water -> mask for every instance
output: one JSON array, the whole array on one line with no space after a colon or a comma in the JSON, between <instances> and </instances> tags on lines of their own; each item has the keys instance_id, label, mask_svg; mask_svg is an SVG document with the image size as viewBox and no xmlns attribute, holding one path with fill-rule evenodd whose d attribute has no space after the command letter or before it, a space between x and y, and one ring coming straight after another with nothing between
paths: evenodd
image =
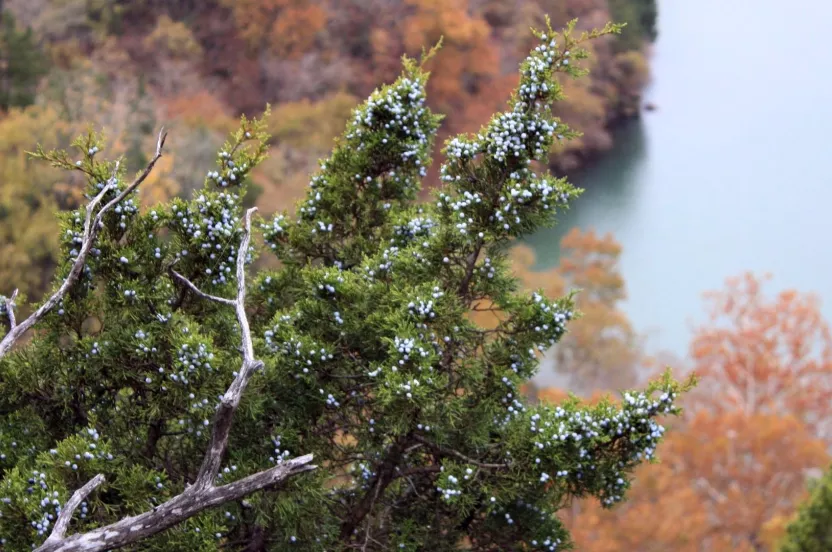
<instances>
[{"instance_id":1,"label":"water","mask_svg":"<svg viewBox=\"0 0 832 552\"><path fill-rule=\"evenodd\" d=\"M725 278L748 270L773 273L770 292L786 288L815 292L825 301L824 314L832 321L832 171L832 143L827 132L832 126L832 55L827 28L832 16L832 3L825 0L795 0L787 4L772 0L660 0L659 37L651 63L653 82L645 97L659 108L619 131L616 148L595 166L572 179L587 190L557 228L533 236L527 241L536 249L541 269L557 264L559 239L572 226L612 232L623 245L621 265L630 296L624 307L637 328L648 335L648 350L667 350L683 357L687 352L692 324L704 320L702 292L721 287Z\"/></svg>"}]
</instances>

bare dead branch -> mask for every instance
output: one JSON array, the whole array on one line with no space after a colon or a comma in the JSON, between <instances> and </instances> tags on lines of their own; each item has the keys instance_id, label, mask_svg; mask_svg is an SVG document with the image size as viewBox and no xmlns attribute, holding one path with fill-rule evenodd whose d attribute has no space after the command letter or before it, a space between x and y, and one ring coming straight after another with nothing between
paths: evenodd
<instances>
[{"instance_id":1,"label":"bare dead branch","mask_svg":"<svg viewBox=\"0 0 832 552\"><path fill-rule=\"evenodd\" d=\"M237 294L234 300L206 294L184 277L174 272L178 279L203 298L234 306L241 334L242 367L222 398L214 419L211 438L195 483L176 496L157 507L140 515L123 519L108 526L66 538L62 535L71 513L67 515L67 521L61 533L57 533L57 524L48 540L34 552L95 552L114 549L138 542L163 531L211 507L244 498L252 493L275 485L295 475L315 469L312 454L285 461L273 467L229 484L217 487L215 483L227 446L234 415L252 374L264 364L255 358L251 333L245 308L246 285L245 276L245 264L251 239L251 217L256 208L246 211L243 236L237 253ZM70 508L75 496L91 485L91 481L74 495L66 507Z\"/></svg>"},{"instance_id":2,"label":"bare dead branch","mask_svg":"<svg viewBox=\"0 0 832 552\"><path fill-rule=\"evenodd\" d=\"M244 232L238 251L236 268L237 284L237 298L232 302L240 328L243 359L242 366L234 380L222 398L214 420L209 447L194 485L205 487L213 485L226 449L233 417L250 378L256 370L262 367L263 363L255 359L251 334L245 307L245 265L251 238L251 216L258 209L252 208L245 213Z\"/></svg>"},{"instance_id":3,"label":"bare dead branch","mask_svg":"<svg viewBox=\"0 0 832 552\"><path fill-rule=\"evenodd\" d=\"M159 133L157 140L157 144L156 151L154 156L139 176L117 196L103 207L96 218L96 222L100 222L103 217L102 214L122 201L140 185L149 176L157 161L162 155L162 151L168 134L162 128Z\"/></svg>"},{"instance_id":4,"label":"bare dead branch","mask_svg":"<svg viewBox=\"0 0 832 552\"><path fill-rule=\"evenodd\" d=\"M65 537L66 530L75 511L78 507L89 495L92 491L105 481L104 475L99 474L80 488L75 491L69 500L62 509L54 526L52 532L44 544L44 546L59 541Z\"/></svg>"},{"instance_id":5,"label":"bare dead branch","mask_svg":"<svg viewBox=\"0 0 832 552\"><path fill-rule=\"evenodd\" d=\"M64 539L48 540L34 552L100 552L117 549L146 539L190 518L209 508L241 499L257 491L272 487L296 475L312 470L317 467L311 464L313 455L306 455L288 460L271 468L231 483L218 487L198 488L192 485L182 493L153 509L136 516L125 518L107 526L84 533L75 534Z\"/></svg>"},{"instance_id":6,"label":"bare dead branch","mask_svg":"<svg viewBox=\"0 0 832 552\"><path fill-rule=\"evenodd\" d=\"M176 271L171 269L173 276L200 297L204 298L204 299L220 303L233 306L235 305L235 301L222 297L216 296L206 293L201 290L191 281Z\"/></svg>"},{"instance_id":7,"label":"bare dead branch","mask_svg":"<svg viewBox=\"0 0 832 552\"><path fill-rule=\"evenodd\" d=\"M155 155L137 178L119 194L100 209L93 220L92 215L96 207L102 200L107 191L115 186L115 173L108 183L88 205L87 209L81 249L73 264L69 274L61 284L58 290L54 293L33 313L23 321L10 330L0 341L0 358L6 355L20 338L33 326L59 304L69 290L77 281L82 271L89 253L101 227L104 216L108 211L120 203L146 179L161 156L167 135L162 128L159 133Z\"/></svg>"},{"instance_id":8,"label":"bare dead branch","mask_svg":"<svg viewBox=\"0 0 832 552\"><path fill-rule=\"evenodd\" d=\"M12 330L17 326L14 311L14 302L18 295L19 290L15 289L10 297L5 300L7 314L9 319L10 329Z\"/></svg>"}]
</instances>

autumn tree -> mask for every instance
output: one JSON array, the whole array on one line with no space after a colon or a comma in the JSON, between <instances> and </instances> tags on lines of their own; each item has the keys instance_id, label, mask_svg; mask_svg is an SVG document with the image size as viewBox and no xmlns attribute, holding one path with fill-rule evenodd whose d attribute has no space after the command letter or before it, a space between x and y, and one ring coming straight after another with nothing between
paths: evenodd
<instances>
[{"instance_id":1,"label":"autumn tree","mask_svg":"<svg viewBox=\"0 0 832 552\"><path fill-rule=\"evenodd\" d=\"M802 423L794 417L733 411L718 413L700 411L682 425L674 425L662 452L661 464L640 468L636 473L630 499L612 510L604 510L596 502L589 500L574 504L568 524L580 549L602 552L622 552L628 550L699 552L759 551L770 550L779 538L780 520L789 516L803 497L808 476L830 460L823 442L812 435Z\"/></svg>"},{"instance_id":2,"label":"autumn tree","mask_svg":"<svg viewBox=\"0 0 832 552\"><path fill-rule=\"evenodd\" d=\"M245 119L220 151L201 191L145 209L135 193L162 159L167 136L161 132L149 164L135 179L102 155L103 143L95 132L79 137L72 152L38 150L37 156L86 178L86 205L61 215L61 258L55 290L30 318L18 319L14 297L2 302L6 334L0 342L0 541L6 550L95 551L133 545L162 550L391 550L449 549L465 539L473 550L564 550L571 540L555 512L572 497L593 496L610 505L624 500L633 468L653 457L664 430L656 418L679 412L675 402L686 388L666 374L644 389L626 392L621 403L530 405L517 391L535 372L538 353L560 340L575 312L572 300L518 292L503 252L513 240L545 224L578 193L566 180L530 171L530 161L544 158L554 140L574 134L550 114L551 103L562 98L554 73L581 76L582 42L617 28L573 35L571 25L561 34L548 29L537 34L541 43L522 64L520 84L504 112L496 114L479 133L448 140L440 172L445 183L431 204L414 203L440 118L424 105L427 75L416 61L405 58L403 75L356 108L329 158L322 162L297 213L258 220L241 205L251 172L267 153L266 122ZM487 296L507 315L496 329L483 329L466 318L474 304ZM249 274L247 268L264 244L283 262L278 270ZM33 341L22 346L18 339L34 326Z\"/></svg>"},{"instance_id":3,"label":"autumn tree","mask_svg":"<svg viewBox=\"0 0 832 552\"><path fill-rule=\"evenodd\" d=\"M566 288L579 290L577 305L581 315L569 335L554 348L554 369L569 377L572 384L586 392L596 389L621 389L634 385L639 377L639 365L643 359L640 340L620 304L626 299L625 284L618 265L622 246L609 234L601 236L591 230L584 232L574 228L562 239L560 261L556 271L564 279Z\"/></svg>"},{"instance_id":4,"label":"autumn tree","mask_svg":"<svg viewBox=\"0 0 832 552\"><path fill-rule=\"evenodd\" d=\"M15 111L0 120L0 283L0 293L10 295L16 287L23 293L37 297L48 288L58 252L58 224L53 214L56 210L77 205L71 194L63 194L53 187L58 177L55 171L45 166L33 164L27 157L26 151L31 148L31 136L40 136L47 147L57 147L56 131L62 127L59 115L51 108L31 108L26 111Z\"/></svg>"},{"instance_id":5,"label":"autumn tree","mask_svg":"<svg viewBox=\"0 0 832 552\"><path fill-rule=\"evenodd\" d=\"M595 391L623 389L635 385L641 377L649 360L643 352L641 340L622 308L621 304L626 298L625 284L618 265L622 247L611 234L599 235L593 230L583 231L575 227L562 238L559 265L547 270L535 269L536 260L533 250L527 246L516 246L511 253L513 271L528 290L537 290L549 297L557 297L573 291L577 292L576 305L580 314L571 325L570 330L549 353L544 369L555 370L572 391L587 396ZM482 324L494 324L499 318L499 313L491 311L491 305L480 305L475 318Z\"/></svg>"},{"instance_id":6,"label":"autumn tree","mask_svg":"<svg viewBox=\"0 0 832 552\"><path fill-rule=\"evenodd\" d=\"M241 37L256 51L267 49L283 56L297 56L309 50L314 43L317 34L323 30L326 22L326 13L323 7L324 3L316 0L219 0L231 9Z\"/></svg>"},{"instance_id":7,"label":"autumn tree","mask_svg":"<svg viewBox=\"0 0 832 552\"><path fill-rule=\"evenodd\" d=\"M806 483L829 464L827 425L828 401L824 401L828 380L828 330L814 297L789 290L770 297L763 293L762 279L749 274L727 280L725 289L707 294L711 320L696 330L691 346L693 368L702 379L699 388L685 398L689 415L675 422L662 454L661 465L637 469L629 501L608 512L591 500L573 503L568 523L579 547L595 551L647 550L693 552L736 550L754 552L776 548L796 507L806 497ZM794 528L786 542L808 533L812 522L807 520L806 530Z\"/></svg>"},{"instance_id":8,"label":"autumn tree","mask_svg":"<svg viewBox=\"0 0 832 552\"><path fill-rule=\"evenodd\" d=\"M171 98L187 94L194 94L203 87L199 75L199 63L203 55L203 48L189 27L180 21L175 21L165 14L159 16L152 31L144 37L143 44L146 50L152 53L153 64L147 72L148 82L152 84L159 95L165 98Z\"/></svg>"},{"instance_id":9,"label":"autumn tree","mask_svg":"<svg viewBox=\"0 0 832 552\"><path fill-rule=\"evenodd\" d=\"M699 403L712 410L740 410L747 413L791 414L801 420L818 437L829 440L832 416L832 333L821 312L817 297L787 289L769 298L764 292L763 284L768 278L747 273L727 280L725 289L707 293L709 321L696 331L691 346L692 368L704 378Z\"/></svg>"}]
</instances>

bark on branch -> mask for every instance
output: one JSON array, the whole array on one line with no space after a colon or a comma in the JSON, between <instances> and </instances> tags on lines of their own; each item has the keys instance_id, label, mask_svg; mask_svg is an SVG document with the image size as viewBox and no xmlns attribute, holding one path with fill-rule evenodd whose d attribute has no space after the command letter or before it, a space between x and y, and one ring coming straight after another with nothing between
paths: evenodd
<instances>
[{"instance_id":1,"label":"bark on branch","mask_svg":"<svg viewBox=\"0 0 832 552\"><path fill-rule=\"evenodd\" d=\"M257 491L276 485L295 475L315 469L312 463L312 454L285 461L274 467L226 485L201 489L191 486L181 494L154 509L136 516L125 518L113 524L81 534L75 534L66 538L53 540L51 536L36 552L99 552L115 549L144 540L192 517L207 509L243 498Z\"/></svg>"},{"instance_id":2,"label":"bark on branch","mask_svg":"<svg viewBox=\"0 0 832 552\"><path fill-rule=\"evenodd\" d=\"M378 467L376 476L373 481L370 488L357 504L352 508L343 521L340 528L340 537L345 542L349 542L358 528L370 512L379 496L395 478L397 466L401 461L411 435L411 433L395 441L387 452L384 459Z\"/></svg>"},{"instance_id":3,"label":"bark on branch","mask_svg":"<svg viewBox=\"0 0 832 552\"><path fill-rule=\"evenodd\" d=\"M246 283L245 278L245 264L251 239L251 216L258 209L252 208L245 213L244 232L238 251L236 268L237 286L237 297L232 302L241 333L241 347L243 358L242 366L231 385L222 397L220 405L214 420L209 447L194 486L206 488L214 484L222 458L226 449L233 417L249 381L254 372L263 366L262 362L254 358L253 344L245 306Z\"/></svg>"},{"instance_id":4,"label":"bark on branch","mask_svg":"<svg viewBox=\"0 0 832 552\"><path fill-rule=\"evenodd\" d=\"M75 511L78 507L89 495L92 491L105 481L104 474L99 474L74 493L62 509L51 534L44 544L47 545L61 541L65 536L66 530Z\"/></svg>"},{"instance_id":5,"label":"bark on branch","mask_svg":"<svg viewBox=\"0 0 832 552\"><path fill-rule=\"evenodd\" d=\"M19 291L18 289L15 289L10 297L5 299L5 304L8 318L9 318L10 329L12 330L17 326L14 311L14 303Z\"/></svg>"},{"instance_id":6,"label":"bark on branch","mask_svg":"<svg viewBox=\"0 0 832 552\"><path fill-rule=\"evenodd\" d=\"M206 293L201 290L192 282L178 272L171 269L171 272L175 278L201 298L220 303L228 305L235 305L235 301L222 297L212 295Z\"/></svg>"},{"instance_id":7,"label":"bark on branch","mask_svg":"<svg viewBox=\"0 0 832 552\"><path fill-rule=\"evenodd\" d=\"M162 128L158 136L156 151L154 156L139 176L128 186L114 198L104 205L97 213L94 219L91 218L96 207L102 200L105 194L115 186L115 174L97 196L87 205L83 237L80 251L73 264L69 274L54 294L33 313L19 324L14 325L6 335L0 341L0 358L6 355L20 338L33 326L57 306L79 278L102 224L104 216L107 212L120 203L142 183L148 177L156 163L161 156L167 135Z\"/></svg>"},{"instance_id":8,"label":"bark on branch","mask_svg":"<svg viewBox=\"0 0 832 552\"><path fill-rule=\"evenodd\" d=\"M251 333L245 307L246 286L245 275L245 264L251 239L251 217L256 208L246 211L243 236L238 250L236 267L237 285L236 298L232 300L203 293L197 286L178 273L173 272L177 278L203 298L234 306L241 335L242 367L222 398L213 423L211 438L195 483L180 494L148 512L121 520L108 526L67 538L63 537L73 510L78 507L74 502L78 496L87 494L104 479L101 474L74 494L65 508L68 512L60 530L57 524L49 538L34 552L95 552L114 549L138 542L163 531L211 507L243 498L259 490L273 486L295 475L315 469L312 454L285 461L278 465L229 484L217 487L215 481L226 450L234 415L252 374L264 364L255 358Z\"/></svg>"}]
</instances>

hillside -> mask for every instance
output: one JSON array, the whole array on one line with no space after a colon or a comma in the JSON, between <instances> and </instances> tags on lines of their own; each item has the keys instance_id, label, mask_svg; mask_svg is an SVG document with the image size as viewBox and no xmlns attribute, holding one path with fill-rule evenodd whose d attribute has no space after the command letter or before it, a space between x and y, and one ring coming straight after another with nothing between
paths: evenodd
<instances>
[{"instance_id":1,"label":"hillside","mask_svg":"<svg viewBox=\"0 0 832 552\"><path fill-rule=\"evenodd\" d=\"M271 130L275 137L269 160L255 176L260 207L267 212L290 207L303 190L318 158L326 154L353 106L380 82L390 82L399 72L401 54L417 55L444 37L443 48L430 64L429 102L434 110L447 114L440 136L477 129L504 104L516 79L514 68L530 46L529 26L541 26L547 13L556 28L577 17L579 29L601 26L609 20L629 22L622 35L594 43L590 78L564 82L567 100L558 104L557 115L585 134L552 157L553 169L565 173L611 145L610 129L617 120L637 114L642 90L648 75L644 47L655 35L655 0L307 0L0 0L4 23L0 45L0 274L31 274L28 288L36 292L46 284L55 253L52 210L78 204L78 186L57 173L28 161L24 152L39 142L46 147L62 147L90 121L106 130L112 151L125 154L125 161L133 170L143 164L157 127L163 124L171 130L170 153L145 192L157 200L198 187L216 149L240 113L255 114L272 104Z\"/></svg>"}]
</instances>

